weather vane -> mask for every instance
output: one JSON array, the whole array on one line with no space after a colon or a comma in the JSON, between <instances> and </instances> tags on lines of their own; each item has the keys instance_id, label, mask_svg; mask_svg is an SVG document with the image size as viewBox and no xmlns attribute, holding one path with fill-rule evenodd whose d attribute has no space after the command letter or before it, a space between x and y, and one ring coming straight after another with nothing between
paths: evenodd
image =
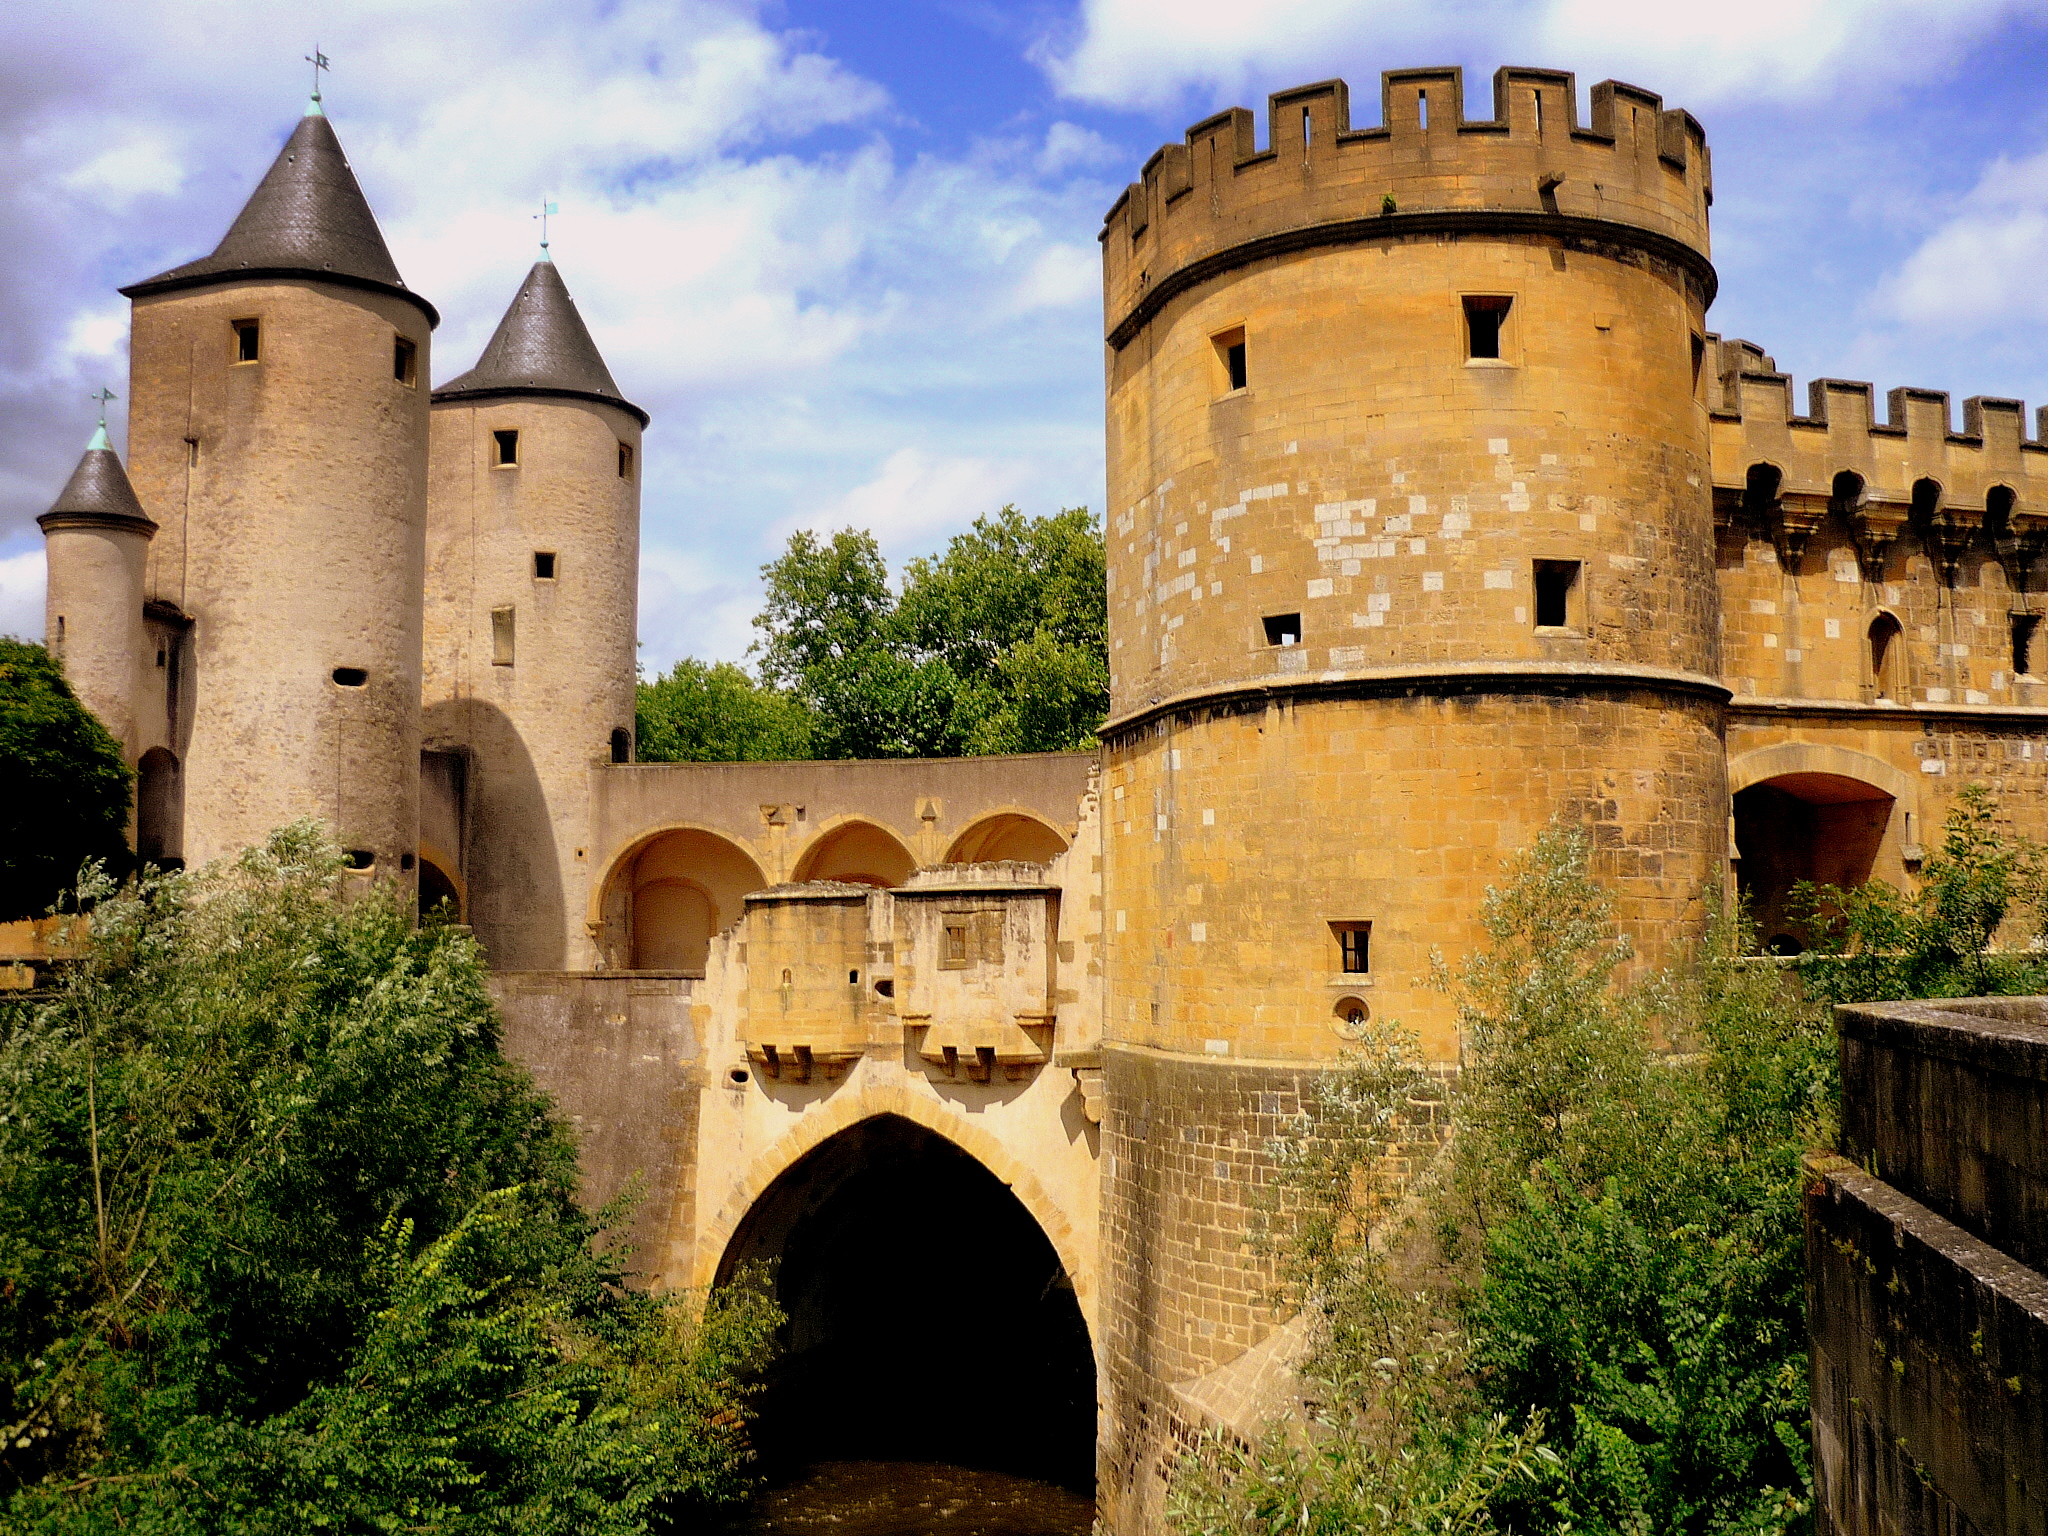
<instances>
[{"instance_id":1,"label":"weather vane","mask_svg":"<svg viewBox=\"0 0 2048 1536\"><path fill-rule=\"evenodd\" d=\"M548 217L559 214L559 204L553 201L543 201L541 212L533 216L540 221L542 225L540 246L544 259L549 259Z\"/></svg>"},{"instance_id":2,"label":"weather vane","mask_svg":"<svg viewBox=\"0 0 2048 1536\"><path fill-rule=\"evenodd\" d=\"M320 85L320 76L322 71L329 71L331 67L328 58L320 50L316 42L315 53L303 57L313 68L311 101L318 105L322 100Z\"/></svg>"},{"instance_id":3,"label":"weather vane","mask_svg":"<svg viewBox=\"0 0 2048 1536\"><path fill-rule=\"evenodd\" d=\"M107 403L118 397L103 385L101 389L89 397L99 403L99 426L104 429L106 422L106 409Z\"/></svg>"}]
</instances>

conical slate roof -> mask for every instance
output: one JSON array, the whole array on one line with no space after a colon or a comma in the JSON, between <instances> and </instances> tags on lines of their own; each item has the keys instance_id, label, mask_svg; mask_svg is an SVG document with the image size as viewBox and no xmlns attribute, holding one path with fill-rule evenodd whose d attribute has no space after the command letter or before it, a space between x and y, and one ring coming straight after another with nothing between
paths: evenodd
<instances>
[{"instance_id":1,"label":"conical slate roof","mask_svg":"<svg viewBox=\"0 0 2048 1536\"><path fill-rule=\"evenodd\" d=\"M392 294L419 305L433 325L439 318L432 306L405 287L330 122L323 114L311 113L300 120L279 155L213 254L120 290L131 298L258 277L308 277Z\"/></svg>"},{"instance_id":2,"label":"conical slate roof","mask_svg":"<svg viewBox=\"0 0 2048 1536\"><path fill-rule=\"evenodd\" d=\"M554 264L545 258L534 265L474 368L432 392L434 401L532 395L584 398L618 406L647 424L648 414L623 398Z\"/></svg>"},{"instance_id":3,"label":"conical slate roof","mask_svg":"<svg viewBox=\"0 0 2048 1536\"><path fill-rule=\"evenodd\" d=\"M81 523L126 526L153 533L157 525L148 517L141 506L118 455L111 448L102 425L51 509L37 520L44 529Z\"/></svg>"}]
</instances>

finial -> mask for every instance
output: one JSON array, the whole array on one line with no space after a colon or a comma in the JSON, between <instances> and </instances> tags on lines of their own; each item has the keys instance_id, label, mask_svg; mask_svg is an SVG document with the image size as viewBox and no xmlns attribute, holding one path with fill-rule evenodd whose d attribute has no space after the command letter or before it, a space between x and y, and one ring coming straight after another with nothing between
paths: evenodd
<instances>
[{"instance_id":1,"label":"finial","mask_svg":"<svg viewBox=\"0 0 2048 1536\"><path fill-rule=\"evenodd\" d=\"M312 55L304 56L306 61L312 66L312 88L310 101L305 116L324 116L320 86L320 72L330 70L329 60L320 50L316 42L315 51Z\"/></svg>"},{"instance_id":2,"label":"finial","mask_svg":"<svg viewBox=\"0 0 2048 1536\"><path fill-rule=\"evenodd\" d=\"M540 213L533 216L541 222L542 226L540 246L541 250L541 260L550 261L548 230L547 220L550 216L559 214L559 205L552 201L544 201Z\"/></svg>"},{"instance_id":3,"label":"finial","mask_svg":"<svg viewBox=\"0 0 2048 1536\"><path fill-rule=\"evenodd\" d=\"M99 391L89 397L99 403L100 409L97 429L88 446L88 451L111 448L106 426L106 404L116 397L112 391L103 386Z\"/></svg>"}]
</instances>

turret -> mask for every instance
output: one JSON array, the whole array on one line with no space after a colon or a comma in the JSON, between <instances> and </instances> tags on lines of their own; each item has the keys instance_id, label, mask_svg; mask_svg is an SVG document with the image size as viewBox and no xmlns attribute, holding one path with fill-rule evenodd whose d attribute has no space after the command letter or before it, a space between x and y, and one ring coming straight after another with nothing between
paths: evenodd
<instances>
[{"instance_id":1,"label":"turret","mask_svg":"<svg viewBox=\"0 0 2048 1536\"><path fill-rule=\"evenodd\" d=\"M531 269L475 368L435 391L426 604L426 742L441 785L461 785L460 801L430 820L425 855L500 969L588 967L598 954L588 928L590 777L606 763L631 762L633 746L641 432L649 417L622 396L555 266L546 256Z\"/></svg>"},{"instance_id":2,"label":"turret","mask_svg":"<svg viewBox=\"0 0 2048 1536\"><path fill-rule=\"evenodd\" d=\"M122 290L132 301L130 460L138 491L162 523L147 570L147 596L188 619L195 677L185 756L185 853L194 862L231 854L298 816L326 821L360 869L407 883L414 878L418 794L420 623L432 306L404 286L330 123L314 102L213 254Z\"/></svg>"},{"instance_id":3,"label":"turret","mask_svg":"<svg viewBox=\"0 0 2048 1536\"><path fill-rule=\"evenodd\" d=\"M142 749L137 730L137 695L148 638L144 620L144 583L147 552L157 528L138 500L102 421L61 494L38 522L46 538L47 585L45 639L79 699L122 744L131 763Z\"/></svg>"}]
</instances>

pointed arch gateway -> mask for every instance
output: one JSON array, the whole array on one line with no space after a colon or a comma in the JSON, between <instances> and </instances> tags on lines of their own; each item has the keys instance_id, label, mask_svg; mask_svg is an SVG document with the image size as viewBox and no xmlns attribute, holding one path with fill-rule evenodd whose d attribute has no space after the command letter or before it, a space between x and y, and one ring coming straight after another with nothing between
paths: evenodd
<instances>
[{"instance_id":1,"label":"pointed arch gateway","mask_svg":"<svg viewBox=\"0 0 2048 1536\"><path fill-rule=\"evenodd\" d=\"M1050 1235L1009 1185L953 1138L907 1115L871 1114L817 1141L767 1182L734 1227L717 1260L716 1283L725 1284L749 1270L769 1276L786 1319L782 1351L760 1400L753 1438L769 1462L832 1460L942 1461L1092 1487L1096 1399L1094 1354L1073 1277Z\"/></svg>"}]
</instances>

